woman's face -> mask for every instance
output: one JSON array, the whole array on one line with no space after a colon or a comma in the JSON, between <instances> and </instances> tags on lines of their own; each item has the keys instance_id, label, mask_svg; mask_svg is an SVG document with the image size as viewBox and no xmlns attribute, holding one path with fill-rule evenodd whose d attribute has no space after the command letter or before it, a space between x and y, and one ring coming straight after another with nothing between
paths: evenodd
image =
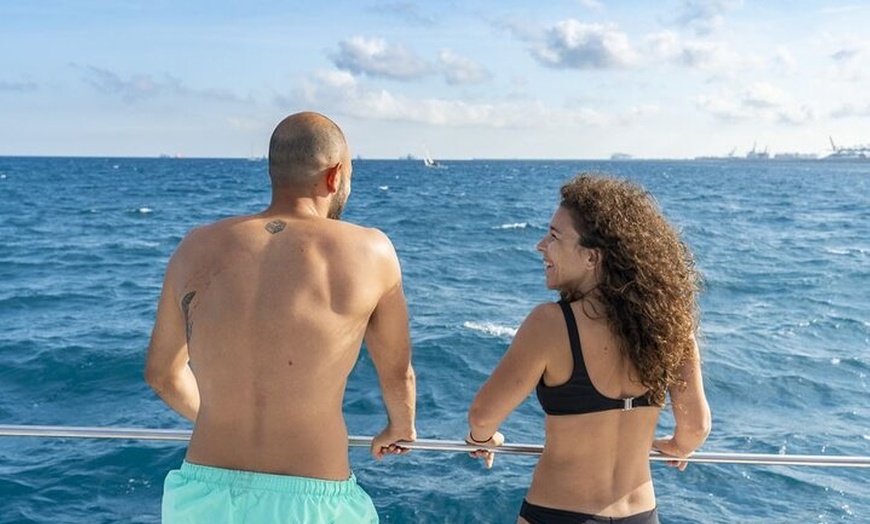
<instances>
[{"instance_id":1,"label":"woman's face","mask_svg":"<svg viewBox=\"0 0 870 524\"><path fill-rule=\"evenodd\" d=\"M580 246L578 233L568 210L560 206L556 211L551 219L548 232L535 248L543 255L547 288L562 291L586 291L594 286L594 272L595 266L590 249Z\"/></svg>"}]
</instances>

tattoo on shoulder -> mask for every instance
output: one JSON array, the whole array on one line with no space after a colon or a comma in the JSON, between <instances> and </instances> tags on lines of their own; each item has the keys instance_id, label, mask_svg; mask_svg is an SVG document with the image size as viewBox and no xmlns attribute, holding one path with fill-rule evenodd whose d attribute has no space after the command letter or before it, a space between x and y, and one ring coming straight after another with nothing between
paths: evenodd
<instances>
[{"instance_id":1,"label":"tattoo on shoulder","mask_svg":"<svg viewBox=\"0 0 870 524\"><path fill-rule=\"evenodd\" d=\"M186 339L187 343L189 343L191 338L192 332L192 322L190 316L190 306L193 299L196 293L195 291L191 291L186 294L182 299L181 306L184 318Z\"/></svg>"},{"instance_id":2,"label":"tattoo on shoulder","mask_svg":"<svg viewBox=\"0 0 870 524\"><path fill-rule=\"evenodd\" d=\"M280 232L285 229L287 223L282 220L273 220L265 225L265 229L272 234L276 234Z\"/></svg>"}]
</instances>

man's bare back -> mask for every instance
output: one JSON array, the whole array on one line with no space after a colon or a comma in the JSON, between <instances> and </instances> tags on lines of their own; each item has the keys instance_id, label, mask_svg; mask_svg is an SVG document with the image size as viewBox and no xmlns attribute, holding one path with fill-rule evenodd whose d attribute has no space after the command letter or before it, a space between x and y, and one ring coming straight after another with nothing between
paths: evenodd
<instances>
[{"instance_id":1,"label":"man's bare back","mask_svg":"<svg viewBox=\"0 0 870 524\"><path fill-rule=\"evenodd\" d=\"M186 237L169 262L149 352L146 376L157 392L174 409L196 423L186 459L192 463L223 468L335 480L349 478L348 437L341 408L346 384L364 338L379 376L389 419L388 427L376 437L371 450L376 457L402 451L394 442L414 439L414 376L410 361L408 320L399 264L393 246L383 233L329 218L340 211L350 187L349 152L343 151L335 169L285 188L273 172L273 201L262 214L227 219L195 230ZM270 170L281 170L279 162L270 164Z\"/></svg>"}]
</instances>

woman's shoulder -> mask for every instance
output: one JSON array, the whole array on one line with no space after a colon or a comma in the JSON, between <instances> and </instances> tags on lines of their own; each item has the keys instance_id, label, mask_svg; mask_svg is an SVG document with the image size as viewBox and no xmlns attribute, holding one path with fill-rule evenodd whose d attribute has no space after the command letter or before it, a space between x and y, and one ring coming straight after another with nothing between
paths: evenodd
<instances>
[{"instance_id":1,"label":"woman's shoulder","mask_svg":"<svg viewBox=\"0 0 870 524\"><path fill-rule=\"evenodd\" d=\"M539 304L532 309L526 317L522 324L521 329L523 331L534 333L539 337L550 337L556 334L561 334L564 329L565 321L561 308L557 302L545 302Z\"/></svg>"},{"instance_id":2,"label":"woman's shoulder","mask_svg":"<svg viewBox=\"0 0 870 524\"><path fill-rule=\"evenodd\" d=\"M527 320L531 319L534 321L548 322L557 319L563 318L561 307L558 302L543 302L536 305L529 313L526 318Z\"/></svg>"}]
</instances>

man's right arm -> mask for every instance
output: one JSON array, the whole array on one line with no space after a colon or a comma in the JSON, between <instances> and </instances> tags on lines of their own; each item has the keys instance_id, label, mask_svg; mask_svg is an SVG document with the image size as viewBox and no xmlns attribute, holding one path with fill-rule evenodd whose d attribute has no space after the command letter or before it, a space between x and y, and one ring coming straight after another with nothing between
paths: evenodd
<instances>
[{"instance_id":1,"label":"man's right arm","mask_svg":"<svg viewBox=\"0 0 870 524\"><path fill-rule=\"evenodd\" d=\"M190 304L179 305L176 301L176 294L173 288L173 274L178 256L176 252L168 264L163 287L158 305L156 318L146 358L145 380L168 406L189 420L195 422L199 409L200 398L196 380L189 365L189 359L187 342L190 330L189 320L182 308Z\"/></svg>"},{"instance_id":2,"label":"man's right arm","mask_svg":"<svg viewBox=\"0 0 870 524\"><path fill-rule=\"evenodd\" d=\"M390 286L381 298L369 320L365 336L366 344L379 378L382 394L388 417L387 427L373 439L371 452L379 460L384 454L402 452L394 444L398 441L412 441L416 439L415 419L416 401L416 379L411 363L411 346L408 310L403 290L399 263L391 243L384 237L388 249L384 275Z\"/></svg>"}]
</instances>

